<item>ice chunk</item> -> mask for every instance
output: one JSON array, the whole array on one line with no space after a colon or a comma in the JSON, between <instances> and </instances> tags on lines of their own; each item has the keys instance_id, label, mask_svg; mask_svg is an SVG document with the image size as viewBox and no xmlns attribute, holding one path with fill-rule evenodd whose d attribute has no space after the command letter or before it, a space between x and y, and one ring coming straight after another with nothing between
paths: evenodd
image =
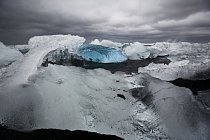
<instances>
[{"instance_id":1,"label":"ice chunk","mask_svg":"<svg viewBox=\"0 0 210 140\"><path fill-rule=\"evenodd\" d=\"M0 67L4 66L2 65L7 65L12 62L13 62L22 57L22 54L18 51L14 49L11 49L7 47L1 42L0 43Z\"/></svg>"},{"instance_id":2,"label":"ice chunk","mask_svg":"<svg viewBox=\"0 0 210 140\"><path fill-rule=\"evenodd\" d=\"M204 62L195 63L191 62L188 60L181 60L183 61L178 61L172 62L168 65L160 64L156 64L152 63L145 67L139 67L138 72L141 73L146 73L154 77L158 78L162 80L174 80L178 78L181 78L188 79L197 74L201 72L209 71L207 70L210 69L210 60L202 61Z\"/></svg>"},{"instance_id":3,"label":"ice chunk","mask_svg":"<svg viewBox=\"0 0 210 140\"><path fill-rule=\"evenodd\" d=\"M30 39L28 45L29 43L30 48L34 48L38 46L44 46L45 43L49 44L50 41L52 43L50 44L54 44L56 45L57 43L61 46L65 47L69 49L69 51L74 51L85 42L85 38L77 36L71 35L52 35L48 36L36 36ZM56 43L53 43L54 42Z\"/></svg>"},{"instance_id":4,"label":"ice chunk","mask_svg":"<svg viewBox=\"0 0 210 140\"><path fill-rule=\"evenodd\" d=\"M174 61L179 61L185 59L187 59L193 62L198 61L204 61L200 59L208 59L210 55L210 45L207 43L201 44L203 43L196 43L180 42L174 43L162 42L158 42L152 47L158 48L164 52L168 54L169 54L171 60Z\"/></svg>"},{"instance_id":5,"label":"ice chunk","mask_svg":"<svg viewBox=\"0 0 210 140\"><path fill-rule=\"evenodd\" d=\"M32 38L29 42L29 46L33 48L23 57L19 59L9 66L6 72L6 76L2 76L0 73L0 85L1 83L0 90L0 122L6 122L10 127L10 123L14 128L16 127L23 130L23 129L32 128L35 126L34 121L40 118L41 115L36 118L36 114L39 109L39 105L41 100L38 92L36 88L32 84L28 83L33 76L37 72L37 68L38 68L42 62L45 55L51 51L60 48L68 46L70 48L75 48L84 41L84 39L76 36L66 35L61 35L57 36L44 36L36 37ZM1 44L0 49L0 55L6 47ZM13 51L17 51L21 56L22 54L16 50ZM38 104L38 110L36 107ZM24 120L26 123L23 124ZM10 55L9 59L12 56Z\"/></svg>"},{"instance_id":6,"label":"ice chunk","mask_svg":"<svg viewBox=\"0 0 210 140\"><path fill-rule=\"evenodd\" d=\"M142 44L138 42L134 42L136 43L131 43L130 46L125 47L124 50L126 54L129 58L129 59L134 60L138 60L148 58L150 55L150 51L147 50L147 47Z\"/></svg>"},{"instance_id":7,"label":"ice chunk","mask_svg":"<svg viewBox=\"0 0 210 140\"><path fill-rule=\"evenodd\" d=\"M83 130L93 131L101 133L112 134L125 138L126 140L145 139L151 137L152 133L156 130L157 137L162 137L160 136L163 132L156 127L157 121L157 117L148 111L146 111L140 114L138 110L143 110L145 106L139 102L137 103L133 97L125 91L129 90L127 86L129 83L124 80L123 74L113 74L108 71L102 69L86 70L76 67L69 67L54 65L50 65L47 67L42 67L34 77L35 87L28 86L22 90L26 93L31 90L30 94L26 94L22 94L28 102L24 102L25 104L19 108L16 107L21 104L21 100L18 102L16 97L21 94L12 94L17 104L14 105L14 111L18 110L19 112L15 114L11 114L13 122L17 122L15 116L17 116L18 121L22 122L24 126L30 126L31 121L27 121L28 118L19 120L19 116L26 116L32 114L34 118L38 120L32 128L52 128L76 130L80 129ZM30 113L26 107L31 106L30 101L33 103L34 107L33 106ZM126 100L117 97L117 94L121 94L125 96ZM11 123L13 126L15 123Z\"/></svg>"},{"instance_id":8,"label":"ice chunk","mask_svg":"<svg viewBox=\"0 0 210 140\"><path fill-rule=\"evenodd\" d=\"M152 63L146 67L142 68L139 68L139 72L146 73L147 73L154 77L159 78L163 80L174 80L178 78L190 79L193 78L205 79L210 77L209 76L205 74L209 71L210 67L210 45L207 43L202 44L200 43L193 43L183 42L173 43L163 42L159 42L152 46L148 47L148 49L153 53L155 49L157 52L152 54L158 54L158 52L169 54L168 58L172 61L169 65L157 64ZM194 77L198 74L200 75L198 76L200 77ZM201 76L199 73L203 74Z\"/></svg>"},{"instance_id":9,"label":"ice chunk","mask_svg":"<svg viewBox=\"0 0 210 140\"><path fill-rule=\"evenodd\" d=\"M82 45L77 51L78 55L79 55L83 58L88 61L91 61L101 63L115 63L122 62L127 60L127 56L120 51L116 49L108 47L105 47L100 45L86 44L87 45Z\"/></svg>"},{"instance_id":10,"label":"ice chunk","mask_svg":"<svg viewBox=\"0 0 210 140\"><path fill-rule=\"evenodd\" d=\"M135 95L137 99L142 100L144 104L145 104L155 112L160 118L165 127L164 128L168 134L172 139L181 140L187 140L185 139L195 140L199 139L208 140L209 138L210 123L208 111L200 108L197 104L194 97L189 89L182 87L175 86L172 84L149 76L145 74L139 74L128 78L129 81L132 81L133 78L133 84L142 84L144 87L136 91L131 95ZM206 103L209 101L205 102Z\"/></svg>"}]
</instances>

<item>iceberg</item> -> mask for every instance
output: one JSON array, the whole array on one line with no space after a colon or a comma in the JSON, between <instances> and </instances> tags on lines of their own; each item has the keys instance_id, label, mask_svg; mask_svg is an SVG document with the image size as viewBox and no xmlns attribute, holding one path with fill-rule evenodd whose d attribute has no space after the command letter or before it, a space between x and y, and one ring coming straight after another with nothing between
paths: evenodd
<instances>
[{"instance_id":1,"label":"iceberg","mask_svg":"<svg viewBox=\"0 0 210 140\"><path fill-rule=\"evenodd\" d=\"M127 60L127 56L122 52L114 48L107 47L100 45L89 44L85 44L85 45L80 46L77 51L78 55L82 57L84 59L88 61L90 61L100 63L117 63L122 62Z\"/></svg>"}]
</instances>

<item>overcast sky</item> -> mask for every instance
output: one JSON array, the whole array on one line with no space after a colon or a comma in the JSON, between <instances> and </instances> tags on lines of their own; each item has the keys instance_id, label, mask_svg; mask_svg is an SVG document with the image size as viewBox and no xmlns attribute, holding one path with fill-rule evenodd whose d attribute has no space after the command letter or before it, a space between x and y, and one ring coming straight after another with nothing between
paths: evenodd
<instances>
[{"instance_id":1,"label":"overcast sky","mask_svg":"<svg viewBox=\"0 0 210 140\"><path fill-rule=\"evenodd\" d=\"M141 41L142 42L171 41L207 42L210 42L210 0L0 0L0 40L6 44L21 44L26 43L29 38L35 35L58 34L73 34L83 36L89 40L97 38L100 39L109 39L114 41L125 42Z\"/></svg>"}]
</instances>

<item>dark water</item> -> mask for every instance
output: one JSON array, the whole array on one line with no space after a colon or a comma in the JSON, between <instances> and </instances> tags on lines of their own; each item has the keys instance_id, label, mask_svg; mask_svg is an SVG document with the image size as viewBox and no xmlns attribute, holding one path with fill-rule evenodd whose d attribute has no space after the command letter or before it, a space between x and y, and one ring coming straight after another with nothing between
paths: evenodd
<instances>
[{"instance_id":1,"label":"dark water","mask_svg":"<svg viewBox=\"0 0 210 140\"><path fill-rule=\"evenodd\" d=\"M178 79L172 81L168 81L175 85L180 87L184 87L188 88L192 91L194 95L197 95L198 93L198 91L204 91L210 89L210 79L202 80L191 80L179 78L180 79Z\"/></svg>"},{"instance_id":2,"label":"dark water","mask_svg":"<svg viewBox=\"0 0 210 140\"><path fill-rule=\"evenodd\" d=\"M113 73L117 72L118 71L124 72L128 74L134 73L138 73L138 69L139 67L143 67L147 66L151 63L160 64L164 64L168 65L171 61L165 57L159 57L155 58L149 58L141 60L128 60L124 62L120 63L114 63L104 64L100 63L88 62L86 61L84 65L80 67L82 67L88 69L102 68L111 71Z\"/></svg>"},{"instance_id":3,"label":"dark water","mask_svg":"<svg viewBox=\"0 0 210 140\"><path fill-rule=\"evenodd\" d=\"M111 140L123 140L122 138L112 135L108 135L100 134L93 132L84 131L80 130L72 131L67 130L49 129L40 129L29 132L21 132L9 129L6 128L0 125L0 139L3 140L89 140L87 139L94 140L104 139Z\"/></svg>"}]
</instances>

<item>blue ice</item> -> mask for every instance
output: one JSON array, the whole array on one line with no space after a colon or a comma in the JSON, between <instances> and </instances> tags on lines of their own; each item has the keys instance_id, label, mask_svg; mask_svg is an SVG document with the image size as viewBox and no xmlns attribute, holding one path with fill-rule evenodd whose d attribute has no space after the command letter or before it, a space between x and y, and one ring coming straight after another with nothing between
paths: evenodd
<instances>
[{"instance_id":1,"label":"blue ice","mask_svg":"<svg viewBox=\"0 0 210 140\"><path fill-rule=\"evenodd\" d=\"M85 45L80 46L77 51L78 55L82 57L84 59L88 61L91 61L101 63L117 63L122 62L127 60L127 56L122 52L121 51L114 48L107 47L99 45L87 44L83 44Z\"/></svg>"}]
</instances>

